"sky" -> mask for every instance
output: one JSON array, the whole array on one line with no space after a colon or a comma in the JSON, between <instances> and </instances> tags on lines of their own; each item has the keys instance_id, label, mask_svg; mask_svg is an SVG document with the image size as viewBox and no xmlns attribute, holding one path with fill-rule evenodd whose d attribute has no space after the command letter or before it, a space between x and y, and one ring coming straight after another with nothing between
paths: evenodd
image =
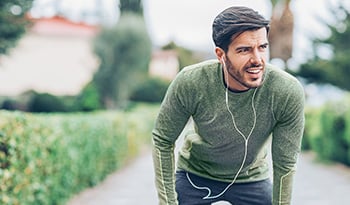
<instances>
[{"instance_id":1,"label":"sky","mask_svg":"<svg viewBox=\"0 0 350 205\"><path fill-rule=\"evenodd\" d=\"M211 24L216 15L226 8L235 5L242 5L252 7L259 11L262 15L267 17L269 14L269 5L263 0L253 1L255 0L208 0L204 1L200 0L178 0L174 1L150 0L145 0L145 18L148 23L150 31L156 43L164 44L170 40L173 40L184 46L204 49L202 48L212 47L211 32Z\"/></svg>"},{"instance_id":2,"label":"sky","mask_svg":"<svg viewBox=\"0 0 350 205\"><path fill-rule=\"evenodd\" d=\"M266 0L208 0L204 1L200 0L178 0L174 1L158 0L145 0L145 17L155 43L162 45L171 40L183 46L199 49L214 49L211 37L211 24L216 15L226 8L233 5L241 5L250 7L256 10L266 18L269 19L271 16L271 8L270 1ZM312 55L310 38L317 37L327 37L329 31L316 19L321 17L333 24L333 18L329 13L327 7L327 3L334 5L340 0L321 0L315 1L293 0L291 6L292 11L294 12L295 24L295 28L294 37L295 41L294 58L296 64L306 61L307 57Z\"/></svg>"},{"instance_id":3,"label":"sky","mask_svg":"<svg viewBox=\"0 0 350 205\"><path fill-rule=\"evenodd\" d=\"M166 44L170 41L174 41L179 45L192 49L196 49L209 51L214 49L211 37L211 24L216 15L229 6L238 5L251 7L256 10L266 18L270 19L271 13L271 5L269 0L172 0L143 0L144 8L144 14L151 38L156 46L161 46ZM335 23L327 8L328 5L335 5L339 2L347 0L320 0L314 1L296 0L292 0L291 8L294 13L295 23L295 30L294 35L295 45L291 67L296 66L308 59L312 54L310 38L318 37L322 38L328 36L329 32L321 22L316 19L321 18L330 23ZM106 21L112 23L118 19L119 14L118 9L118 0L60 0L60 7L71 14L71 18L78 21L82 12L91 13L95 10L96 6L100 6L103 10L103 15ZM48 7L41 9L40 5L50 4L56 0L34 0L36 7L33 11L39 15L51 15L54 11ZM93 23L93 19L86 19ZM348 0L347 4L350 4Z\"/></svg>"}]
</instances>

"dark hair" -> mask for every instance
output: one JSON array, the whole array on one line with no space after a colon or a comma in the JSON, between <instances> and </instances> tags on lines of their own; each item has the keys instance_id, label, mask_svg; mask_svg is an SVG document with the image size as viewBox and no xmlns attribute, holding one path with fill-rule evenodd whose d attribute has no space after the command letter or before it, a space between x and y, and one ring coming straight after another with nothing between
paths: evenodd
<instances>
[{"instance_id":1,"label":"dark hair","mask_svg":"<svg viewBox=\"0 0 350 205\"><path fill-rule=\"evenodd\" d=\"M233 6L226 9L219 14L214 20L212 27L212 36L215 46L222 48L226 52L228 51L228 47L231 42L233 35L239 34L245 31L250 30L254 30L259 29L265 27L269 32L269 21L267 20L256 11L250 8L237 6Z\"/></svg>"}]
</instances>

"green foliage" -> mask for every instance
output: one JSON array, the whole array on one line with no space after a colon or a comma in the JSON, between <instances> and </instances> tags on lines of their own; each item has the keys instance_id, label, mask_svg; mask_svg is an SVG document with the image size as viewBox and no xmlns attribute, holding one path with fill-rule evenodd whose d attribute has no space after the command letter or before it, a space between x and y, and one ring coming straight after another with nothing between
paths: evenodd
<instances>
[{"instance_id":1,"label":"green foliage","mask_svg":"<svg viewBox=\"0 0 350 205\"><path fill-rule=\"evenodd\" d=\"M64 114L31 114L20 112L14 112L0 111L0 188L0 204L13 205L38 205L64 204L68 199L83 189L97 184L101 181L110 173L121 167L127 160L135 156L146 143L150 144L150 135L154 120L159 106L140 105L127 113L119 112L107 112Z\"/></svg>"},{"instance_id":2,"label":"green foliage","mask_svg":"<svg viewBox=\"0 0 350 205\"><path fill-rule=\"evenodd\" d=\"M312 148L311 144L314 139L320 137L322 132L321 127L319 122L320 116L321 113L319 109L314 109L308 108L305 113L306 117L305 123L304 136L302 140L302 150L311 150Z\"/></svg>"},{"instance_id":3,"label":"green foliage","mask_svg":"<svg viewBox=\"0 0 350 205\"><path fill-rule=\"evenodd\" d=\"M135 14L143 15L142 1L140 0L120 0L120 5L119 5L121 13L127 12L131 12Z\"/></svg>"},{"instance_id":4,"label":"green foliage","mask_svg":"<svg viewBox=\"0 0 350 205\"><path fill-rule=\"evenodd\" d=\"M288 4L292 1L290 0L270 0L271 3L273 8L279 3L283 3Z\"/></svg>"},{"instance_id":5,"label":"green foliage","mask_svg":"<svg viewBox=\"0 0 350 205\"><path fill-rule=\"evenodd\" d=\"M28 110L26 111L33 112L64 112L68 110L61 98L58 97L54 95L47 93L34 93L31 99L28 103Z\"/></svg>"},{"instance_id":6,"label":"green foliage","mask_svg":"<svg viewBox=\"0 0 350 205\"><path fill-rule=\"evenodd\" d=\"M97 97L95 100L95 95L89 92L93 92L89 86L86 87L89 87L86 92L84 89L82 94L77 96L57 96L52 94L46 93L38 93L32 90L27 91L17 96L9 97L3 97L2 102L0 109L10 110L14 110L30 112L67 112L86 111L90 111L94 108L92 102L99 98Z\"/></svg>"},{"instance_id":7,"label":"green foliage","mask_svg":"<svg viewBox=\"0 0 350 205\"><path fill-rule=\"evenodd\" d=\"M348 145L345 143L343 134L344 134L345 123L343 114L334 112L334 107L326 107L324 111L321 114L320 118L320 122L322 129L322 136L314 141L316 150L319 154L321 158L328 160L339 161L343 163L347 163L346 154L346 150Z\"/></svg>"},{"instance_id":8,"label":"green foliage","mask_svg":"<svg viewBox=\"0 0 350 205\"><path fill-rule=\"evenodd\" d=\"M83 111L92 111L97 110L101 108L100 98L99 93L96 87L93 83L88 83L90 84L86 85L79 95L76 97L75 104L76 110Z\"/></svg>"},{"instance_id":9,"label":"green foliage","mask_svg":"<svg viewBox=\"0 0 350 205\"><path fill-rule=\"evenodd\" d=\"M104 106L107 107L115 107L115 103L119 106L123 106L127 100L132 90L147 76L148 66L151 54L151 42L147 32L144 20L141 16L130 13L124 13L120 18L118 24L113 28L104 28L97 37L94 44L94 50L96 54L100 59L100 67L94 76L93 81L97 87Z\"/></svg>"},{"instance_id":10,"label":"green foliage","mask_svg":"<svg viewBox=\"0 0 350 205\"><path fill-rule=\"evenodd\" d=\"M1 109L10 110L16 110L18 106L16 101L12 99L5 99L2 104Z\"/></svg>"},{"instance_id":11,"label":"green foliage","mask_svg":"<svg viewBox=\"0 0 350 205\"><path fill-rule=\"evenodd\" d=\"M0 3L0 55L8 53L9 49L15 46L18 39L25 33L26 29L30 22L25 18L26 13L31 7L33 0L1 0Z\"/></svg>"},{"instance_id":12,"label":"green foliage","mask_svg":"<svg viewBox=\"0 0 350 205\"><path fill-rule=\"evenodd\" d=\"M132 101L141 102L161 102L163 99L170 82L157 78L149 78L148 80L143 83L137 88L133 91L129 99Z\"/></svg>"},{"instance_id":13,"label":"green foliage","mask_svg":"<svg viewBox=\"0 0 350 205\"><path fill-rule=\"evenodd\" d=\"M32 90L28 90L28 91L21 93L20 95L14 96L8 97L10 96L3 96L1 100L2 102L2 104L1 109L10 110L28 111L28 105L34 95L38 95L36 94L38 93Z\"/></svg>"},{"instance_id":14,"label":"green foliage","mask_svg":"<svg viewBox=\"0 0 350 205\"><path fill-rule=\"evenodd\" d=\"M344 99L343 101L330 103L326 104L325 106L318 109L308 110L306 113L306 121L304 137L303 142L303 148L305 149L310 148L316 152L320 159L328 161L337 161L350 166L350 112L349 99Z\"/></svg>"},{"instance_id":15,"label":"green foliage","mask_svg":"<svg viewBox=\"0 0 350 205\"><path fill-rule=\"evenodd\" d=\"M315 53L315 57L300 67L300 71L296 73L296 74L305 78L311 82L322 83L329 83L334 85L343 89L350 90L350 82L347 77L350 75L350 63L349 59L350 51L350 41L348 40L350 37L350 14L348 10L341 6L338 8L333 10L334 17L337 18L337 25L328 25L329 30L331 31L331 35L325 39L315 39L313 42ZM318 51L323 48L327 48L331 50L332 54L331 58L323 58Z\"/></svg>"}]
</instances>

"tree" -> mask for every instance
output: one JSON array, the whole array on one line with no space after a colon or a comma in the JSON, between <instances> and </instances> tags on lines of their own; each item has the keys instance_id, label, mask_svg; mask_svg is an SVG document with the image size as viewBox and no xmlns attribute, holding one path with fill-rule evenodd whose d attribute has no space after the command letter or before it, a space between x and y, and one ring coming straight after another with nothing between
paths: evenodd
<instances>
[{"instance_id":1,"label":"tree","mask_svg":"<svg viewBox=\"0 0 350 205\"><path fill-rule=\"evenodd\" d=\"M127 9L121 11L121 16L116 26L111 28L103 28L101 32L97 37L94 44L94 50L100 61L100 65L98 70L94 75L93 80L100 94L102 104L107 108L113 108L117 106L121 107L124 106L133 89L147 76L149 62L151 55L151 43L143 17L140 13L136 13L133 9L140 12L133 3L131 7L127 7L128 4L122 2L136 2L131 0L129 1L121 1L121 8Z\"/></svg>"},{"instance_id":2,"label":"tree","mask_svg":"<svg viewBox=\"0 0 350 205\"><path fill-rule=\"evenodd\" d=\"M32 98L28 104L28 111L31 112L65 112L68 110L67 109L62 100L60 97L47 93L36 93Z\"/></svg>"},{"instance_id":3,"label":"tree","mask_svg":"<svg viewBox=\"0 0 350 205\"><path fill-rule=\"evenodd\" d=\"M89 83L88 83L76 98L75 101L74 105L76 110L83 111L93 111L101 108L99 93L95 85L91 82Z\"/></svg>"},{"instance_id":4,"label":"tree","mask_svg":"<svg viewBox=\"0 0 350 205\"><path fill-rule=\"evenodd\" d=\"M277 58L282 59L285 63L292 57L293 45L293 41L294 19L293 14L290 8L290 4L291 0L271 0L272 5L272 9L271 24L269 35L270 49L270 59Z\"/></svg>"},{"instance_id":5,"label":"tree","mask_svg":"<svg viewBox=\"0 0 350 205\"><path fill-rule=\"evenodd\" d=\"M120 6L119 4L120 10L122 14L126 12L126 13L131 12L135 14L143 15L143 11L142 4L141 0L120 0Z\"/></svg>"},{"instance_id":6,"label":"tree","mask_svg":"<svg viewBox=\"0 0 350 205\"><path fill-rule=\"evenodd\" d=\"M130 99L131 101L140 102L155 102L160 103L163 99L166 93L168 87L170 83L169 81L159 78L154 77L150 77L148 80L143 82L142 85L135 89L133 93L131 94Z\"/></svg>"},{"instance_id":7,"label":"tree","mask_svg":"<svg viewBox=\"0 0 350 205\"><path fill-rule=\"evenodd\" d=\"M8 53L10 48L14 47L19 38L25 33L27 26L31 23L26 17L27 11L31 8L33 0L1 0L0 3L0 55Z\"/></svg>"},{"instance_id":8,"label":"tree","mask_svg":"<svg viewBox=\"0 0 350 205\"><path fill-rule=\"evenodd\" d=\"M347 77L350 76L350 63L349 59L350 53L350 15L349 11L341 5L338 8L332 9L333 16L337 19L337 23L334 25L332 25L325 23L329 29L331 34L328 38L322 39L314 39L313 42L314 57L307 62L301 65L299 70L296 74L304 78L310 82L323 83L329 83L346 90L350 90L350 82ZM331 55L327 57L323 56L321 50L326 50L331 51Z\"/></svg>"}]
</instances>

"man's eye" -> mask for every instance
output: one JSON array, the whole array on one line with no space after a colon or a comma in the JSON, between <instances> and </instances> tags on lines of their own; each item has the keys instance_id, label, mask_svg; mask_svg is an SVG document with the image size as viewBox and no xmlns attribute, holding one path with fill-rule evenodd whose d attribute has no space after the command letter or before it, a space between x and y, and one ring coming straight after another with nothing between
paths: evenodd
<instances>
[{"instance_id":1,"label":"man's eye","mask_svg":"<svg viewBox=\"0 0 350 205\"><path fill-rule=\"evenodd\" d=\"M246 52L247 52L251 49L247 48L242 48L238 50L239 53Z\"/></svg>"},{"instance_id":2,"label":"man's eye","mask_svg":"<svg viewBox=\"0 0 350 205\"><path fill-rule=\"evenodd\" d=\"M267 45L262 45L260 47L263 49L265 49L269 46Z\"/></svg>"}]
</instances>

